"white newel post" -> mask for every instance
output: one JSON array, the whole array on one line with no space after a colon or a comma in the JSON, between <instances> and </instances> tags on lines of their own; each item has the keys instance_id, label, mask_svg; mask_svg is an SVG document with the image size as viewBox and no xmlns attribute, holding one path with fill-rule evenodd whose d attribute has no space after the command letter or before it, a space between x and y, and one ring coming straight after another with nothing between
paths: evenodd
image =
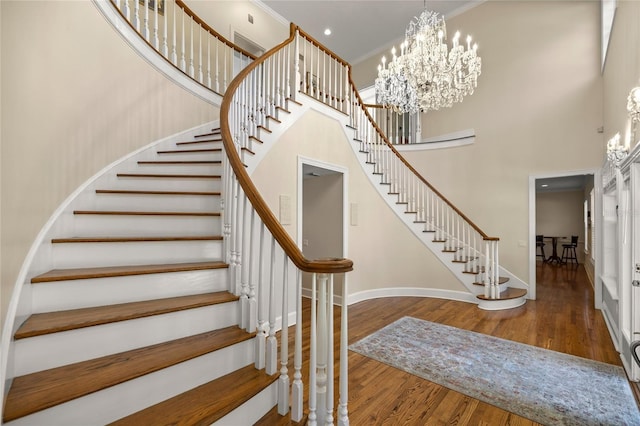
<instances>
[{"instance_id":1,"label":"white newel post","mask_svg":"<svg viewBox=\"0 0 640 426\"><path fill-rule=\"evenodd\" d=\"M327 323L326 330L326 345L327 349L326 354L326 369L327 373L326 388L326 412L325 425L333 425L334 418L333 414L334 402L334 324L333 320L334 300L334 274L330 274L328 282L326 306L322 306L324 310L326 310Z\"/></svg>"},{"instance_id":2,"label":"white newel post","mask_svg":"<svg viewBox=\"0 0 640 426\"><path fill-rule=\"evenodd\" d=\"M340 369L339 388L340 396L338 410L338 426L348 426L349 422L347 405L348 403L348 324L347 283L347 274L343 274L343 280L342 293L341 322L340 363Z\"/></svg>"},{"instance_id":3,"label":"white newel post","mask_svg":"<svg viewBox=\"0 0 640 426\"><path fill-rule=\"evenodd\" d=\"M312 278L311 301L310 332L309 376L309 409L308 426L317 426L317 415L316 411L317 403L317 370L316 366L317 358L317 304L317 273L313 273Z\"/></svg>"},{"instance_id":4,"label":"white newel post","mask_svg":"<svg viewBox=\"0 0 640 426\"><path fill-rule=\"evenodd\" d=\"M489 276L490 278L490 252L491 254L490 246L490 242L485 240L485 263L484 267L485 269L483 273L484 290L484 294L487 298L491 297L490 281Z\"/></svg>"},{"instance_id":5,"label":"white newel post","mask_svg":"<svg viewBox=\"0 0 640 426\"><path fill-rule=\"evenodd\" d=\"M327 292L328 274L321 273L318 277L319 279L318 291L317 328L316 369L317 419L318 424L325 424L326 417L327 397L327 383L328 379L327 374L327 339L328 328L327 325Z\"/></svg>"}]
</instances>

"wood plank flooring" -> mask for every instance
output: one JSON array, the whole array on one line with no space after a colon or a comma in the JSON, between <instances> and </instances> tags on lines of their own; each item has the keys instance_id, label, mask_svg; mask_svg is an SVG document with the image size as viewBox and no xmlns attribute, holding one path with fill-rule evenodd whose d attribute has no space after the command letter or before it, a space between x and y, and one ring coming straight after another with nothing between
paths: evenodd
<instances>
[{"instance_id":1,"label":"wood plank flooring","mask_svg":"<svg viewBox=\"0 0 640 426\"><path fill-rule=\"evenodd\" d=\"M593 290L582 265L577 266L565 265L557 266L538 263L537 268L537 301L529 301L522 307L505 311L482 311L472 304L437 299L404 297L377 299L362 302L349 306L349 342L353 343L404 316L409 316L452 326L616 365L621 365L619 355L614 348L601 312L593 308L594 302ZM353 352L349 352L349 418L352 425L538 425L530 420L401 371ZM305 299L303 327L307 343L310 303ZM267 415L257 424L262 425L272 424L274 420ZM339 354L339 332L335 332L336 358ZM308 364L303 365L303 380L308 380ZM340 309L336 307L334 323L339 324ZM290 354L293 354L293 341L290 337ZM335 368L336 376L340 368L337 363ZM295 335L292 328L288 336ZM308 346L303 351L308 354ZM338 395L336 380L336 400Z\"/></svg>"}]
</instances>

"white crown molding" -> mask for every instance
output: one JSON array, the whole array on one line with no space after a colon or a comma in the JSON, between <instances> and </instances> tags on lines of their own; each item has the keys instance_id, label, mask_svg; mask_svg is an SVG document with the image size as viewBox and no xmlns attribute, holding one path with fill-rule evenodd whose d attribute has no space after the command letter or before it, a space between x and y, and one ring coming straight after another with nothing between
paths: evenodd
<instances>
[{"instance_id":1,"label":"white crown molding","mask_svg":"<svg viewBox=\"0 0 640 426\"><path fill-rule=\"evenodd\" d=\"M251 2L252 3L270 15L276 20L282 24L286 26L287 26L291 23L288 20L276 12L260 0L250 0Z\"/></svg>"}]
</instances>

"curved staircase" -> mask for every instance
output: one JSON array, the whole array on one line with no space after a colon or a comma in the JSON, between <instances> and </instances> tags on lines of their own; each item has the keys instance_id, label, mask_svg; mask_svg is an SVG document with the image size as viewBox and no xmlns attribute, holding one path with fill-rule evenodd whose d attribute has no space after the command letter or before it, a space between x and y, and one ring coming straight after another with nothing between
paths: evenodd
<instances>
[{"instance_id":1,"label":"curved staircase","mask_svg":"<svg viewBox=\"0 0 640 426\"><path fill-rule=\"evenodd\" d=\"M53 269L30 278L33 312L15 332L13 359L15 375L5 402L2 422L9 425L62 424L69 425L110 424L252 424L276 404L276 374L269 375L255 367L255 334L239 328L239 297L229 291L228 264L223 261L220 210L220 163L222 152L219 131L215 130L143 154L93 184L59 217L67 233L53 236L47 244Z\"/></svg>"}]
</instances>

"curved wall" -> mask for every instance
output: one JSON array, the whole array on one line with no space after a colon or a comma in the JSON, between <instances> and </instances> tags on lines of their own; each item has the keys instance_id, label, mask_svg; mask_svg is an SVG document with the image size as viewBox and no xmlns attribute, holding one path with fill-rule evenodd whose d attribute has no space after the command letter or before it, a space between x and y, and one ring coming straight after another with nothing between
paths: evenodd
<instances>
[{"instance_id":1,"label":"curved wall","mask_svg":"<svg viewBox=\"0 0 640 426\"><path fill-rule=\"evenodd\" d=\"M358 207L358 224L347 226L348 252L344 255L354 261L354 270L348 274L350 300L358 300L357 293L374 294L400 294L398 289L414 289L405 294L435 294L440 290L447 292L462 292L468 295L468 291L428 248L404 225L372 186L355 156L341 124L336 120L311 109L292 125L269 151L253 172L252 177L261 194L274 212L278 212L280 194L289 196L293 207L298 205L297 194L298 155L348 170L348 204L355 203ZM297 219L293 213L290 225L284 226L296 241Z\"/></svg>"},{"instance_id":2,"label":"curved wall","mask_svg":"<svg viewBox=\"0 0 640 426\"><path fill-rule=\"evenodd\" d=\"M3 323L14 285L22 263L35 237L54 211L75 189L101 169L124 155L163 137L216 119L219 114L218 108L204 102L172 83L136 54L104 18L91 1L1 1L1 74L2 95L1 164L1 294Z\"/></svg>"}]
</instances>

